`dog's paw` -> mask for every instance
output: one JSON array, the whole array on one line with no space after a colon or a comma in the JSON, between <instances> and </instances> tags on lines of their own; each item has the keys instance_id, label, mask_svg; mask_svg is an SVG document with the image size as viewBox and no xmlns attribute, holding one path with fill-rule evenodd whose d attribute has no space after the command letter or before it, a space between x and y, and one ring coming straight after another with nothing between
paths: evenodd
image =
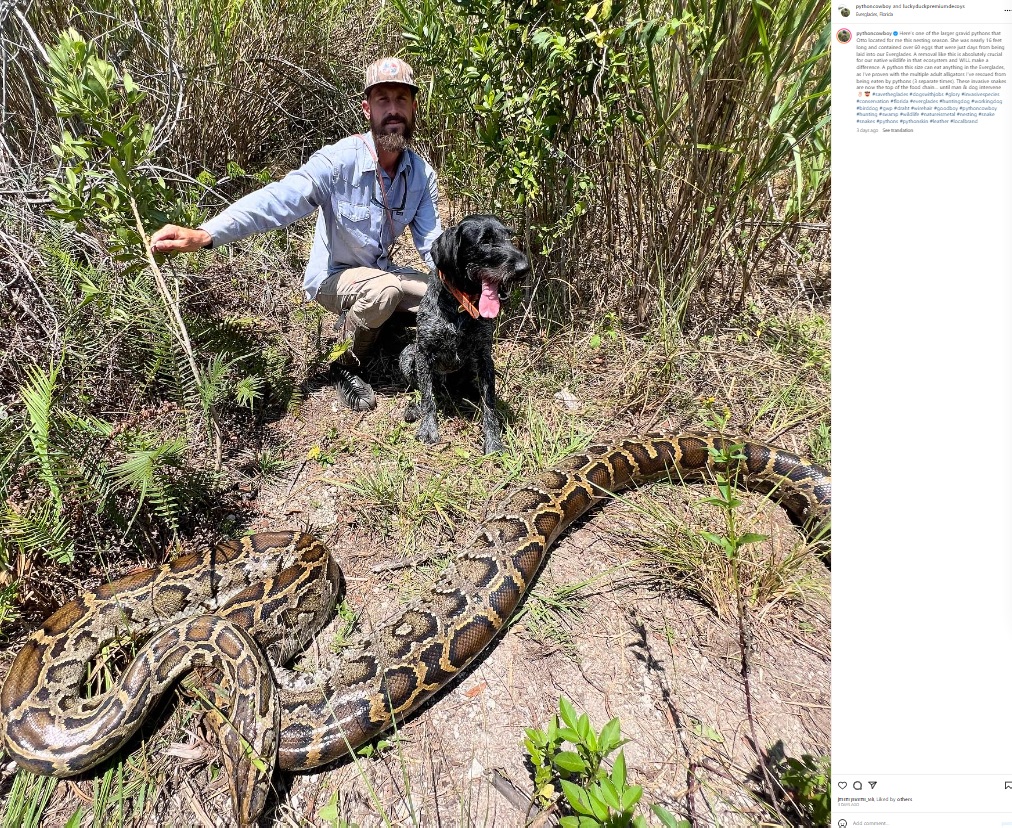
<instances>
[{"instance_id":1,"label":"dog's paw","mask_svg":"<svg viewBox=\"0 0 1012 828\"><path fill-rule=\"evenodd\" d=\"M434 417L424 419L418 431L418 439L423 442L429 444L433 444L439 441L438 426Z\"/></svg>"}]
</instances>

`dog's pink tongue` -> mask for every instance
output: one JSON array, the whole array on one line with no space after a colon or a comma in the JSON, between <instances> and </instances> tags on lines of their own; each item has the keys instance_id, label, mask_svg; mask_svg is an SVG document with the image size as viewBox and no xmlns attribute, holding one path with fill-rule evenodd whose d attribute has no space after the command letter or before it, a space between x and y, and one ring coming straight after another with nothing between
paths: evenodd
<instances>
[{"instance_id":1,"label":"dog's pink tongue","mask_svg":"<svg viewBox=\"0 0 1012 828\"><path fill-rule=\"evenodd\" d=\"M495 283L483 278L481 295L479 301L479 312L481 317L488 318L495 318L498 314L500 310L500 300L498 292L498 287Z\"/></svg>"}]
</instances>

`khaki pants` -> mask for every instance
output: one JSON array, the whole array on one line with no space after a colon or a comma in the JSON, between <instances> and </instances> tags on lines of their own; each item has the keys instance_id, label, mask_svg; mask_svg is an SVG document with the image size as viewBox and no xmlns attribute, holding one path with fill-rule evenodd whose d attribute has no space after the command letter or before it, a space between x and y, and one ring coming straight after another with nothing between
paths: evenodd
<instances>
[{"instance_id":1,"label":"khaki pants","mask_svg":"<svg viewBox=\"0 0 1012 828\"><path fill-rule=\"evenodd\" d=\"M346 314L346 325L352 328L378 329L396 310L416 312L428 285L428 275L412 269L406 269L394 272L365 267L353 267L329 276L320 286L315 300L330 312Z\"/></svg>"}]
</instances>

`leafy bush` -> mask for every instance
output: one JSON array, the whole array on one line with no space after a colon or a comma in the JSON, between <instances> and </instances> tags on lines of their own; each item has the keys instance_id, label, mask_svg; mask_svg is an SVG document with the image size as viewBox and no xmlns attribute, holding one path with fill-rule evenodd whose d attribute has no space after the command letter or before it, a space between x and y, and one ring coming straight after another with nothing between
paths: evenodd
<instances>
[{"instance_id":1,"label":"leafy bush","mask_svg":"<svg viewBox=\"0 0 1012 828\"><path fill-rule=\"evenodd\" d=\"M570 0L564 2L472 0L447 5L434 0L397 0L411 57L432 72L426 113L434 126L434 149L447 190L476 207L497 212L522 229L536 253L535 273L568 306L614 307L625 298L624 312L667 322L669 327L685 324L691 301L714 286L723 305L742 300L762 259L781 250L774 242L796 222L824 215L828 205L829 112L828 7L816 1L736 4L720 0L671 0L658 4Z\"/></svg>"},{"instance_id":2,"label":"leafy bush","mask_svg":"<svg viewBox=\"0 0 1012 828\"><path fill-rule=\"evenodd\" d=\"M619 751L609 770L603 764L625 741L621 738L619 718L612 719L598 732L593 729L586 713L578 713L569 701L560 696L558 716L553 716L546 730L526 727L524 745L534 772L535 800L546 806L559 800L560 788L565 809L570 812L559 820L562 828L646 828L645 817L633 813L644 792L640 786L628 784L624 752ZM688 828L687 822L677 820L660 805L652 805L651 810L667 828Z\"/></svg>"},{"instance_id":3,"label":"leafy bush","mask_svg":"<svg viewBox=\"0 0 1012 828\"><path fill-rule=\"evenodd\" d=\"M47 178L53 205L50 216L82 226L92 220L109 233L114 256L132 270L143 266L143 248L136 221L140 220L153 229L171 220L191 225L197 216L185 213L173 193L151 169L151 146L154 134L153 126L143 121L137 111L144 94L126 71L122 75L108 62L99 57L93 43L87 43L74 28L62 33L56 46L46 50L49 58L48 76L57 115L76 125L76 130L64 129L60 142L52 148L61 165L59 178Z\"/></svg>"},{"instance_id":4,"label":"leafy bush","mask_svg":"<svg viewBox=\"0 0 1012 828\"><path fill-rule=\"evenodd\" d=\"M789 757L784 760L780 773L780 783L785 788L800 811L814 828L829 827L831 816L830 773L831 767L829 757L824 756L814 757L805 753L800 759Z\"/></svg>"},{"instance_id":5,"label":"leafy bush","mask_svg":"<svg viewBox=\"0 0 1012 828\"><path fill-rule=\"evenodd\" d=\"M630 83L628 45L618 24L626 3L569 0L553 3L507 3L500 0L475 0L457 5L425 0L414 6L397 0L411 56L434 69L431 106L438 107L437 122L451 139L442 146L442 174L448 187L518 225L534 224L543 253L586 212L593 177L573 162L575 152L604 146L624 117L622 102Z\"/></svg>"}]
</instances>

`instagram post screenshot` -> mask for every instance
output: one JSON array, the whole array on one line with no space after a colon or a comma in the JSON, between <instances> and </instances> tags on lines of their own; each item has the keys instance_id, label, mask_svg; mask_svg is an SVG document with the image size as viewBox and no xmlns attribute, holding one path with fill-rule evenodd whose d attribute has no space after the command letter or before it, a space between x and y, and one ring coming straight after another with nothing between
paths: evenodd
<instances>
[{"instance_id":1,"label":"instagram post screenshot","mask_svg":"<svg viewBox=\"0 0 1012 828\"><path fill-rule=\"evenodd\" d=\"M994 541L982 498L1005 503L1010 492L1002 472L1010 447L1005 426L1010 413L1010 324L1012 133L1008 86L1012 8L1006 3L833 3L832 14L833 131L834 399L834 534L832 826L1012 826L1012 771L1007 750L1012 730L1003 712L1010 669L999 654L1011 620L1009 547ZM978 421L989 436L957 438L958 454L936 451L939 442ZM883 475L908 482L873 493L861 482ZM902 444L888 448L887 432Z\"/></svg>"},{"instance_id":2,"label":"instagram post screenshot","mask_svg":"<svg viewBox=\"0 0 1012 828\"><path fill-rule=\"evenodd\" d=\"M1012 659L1012 559L1006 519L1012 497L1012 4L819 0L58 0L0 1L0 828L199 827L320 828L1012 828Z\"/></svg>"}]
</instances>

